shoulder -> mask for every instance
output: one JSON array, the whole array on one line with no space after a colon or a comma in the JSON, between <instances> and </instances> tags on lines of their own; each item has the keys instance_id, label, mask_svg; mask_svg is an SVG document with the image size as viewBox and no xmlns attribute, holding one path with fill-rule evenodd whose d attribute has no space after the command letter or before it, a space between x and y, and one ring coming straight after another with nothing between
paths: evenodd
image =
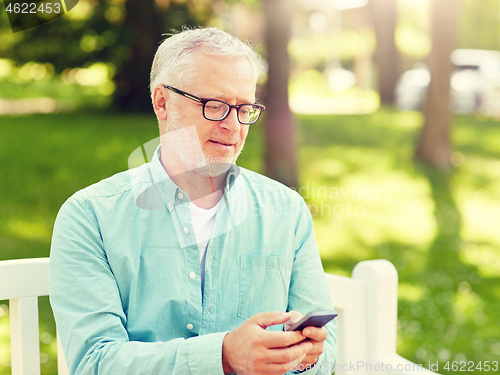
<instances>
[{"instance_id":1,"label":"shoulder","mask_svg":"<svg viewBox=\"0 0 500 375\"><path fill-rule=\"evenodd\" d=\"M135 207L135 201L134 194L137 194L138 189L143 190L150 186L152 181L148 178L147 167L147 163L139 167L118 173L112 176L102 180L76 192L66 201L65 205L69 204L73 207L75 203L90 215L94 215L99 212L103 214L110 215L117 214L131 205Z\"/></svg>"},{"instance_id":2,"label":"shoulder","mask_svg":"<svg viewBox=\"0 0 500 375\"><path fill-rule=\"evenodd\" d=\"M137 168L118 173L78 191L68 198L59 211L57 217L61 225L69 225L68 222L78 222L82 223L91 221L98 230L107 224L115 222L119 218L125 219L130 217L134 217L138 208L134 194L136 194L138 185L143 190L152 184L147 178L147 164L144 165Z\"/></svg>"},{"instance_id":3,"label":"shoulder","mask_svg":"<svg viewBox=\"0 0 500 375\"><path fill-rule=\"evenodd\" d=\"M70 197L81 203L90 199L97 199L101 198L104 199L129 192L132 188L130 175L129 171L124 171L102 180L76 192Z\"/></svg>"}]
</instances>

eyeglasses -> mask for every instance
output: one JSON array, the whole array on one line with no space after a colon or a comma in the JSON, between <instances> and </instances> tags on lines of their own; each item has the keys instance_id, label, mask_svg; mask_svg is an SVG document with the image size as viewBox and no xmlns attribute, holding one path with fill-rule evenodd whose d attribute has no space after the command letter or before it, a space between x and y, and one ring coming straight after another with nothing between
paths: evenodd
<instances>
[{"instance_id":1,"label":"eyeglasses","mask_svg":"<svg viewBox=\"0 0 500 375\"><path fill-rule=\"evenodd\" d=\"M244 125L250 125L256 123L265 107L259 104L251 104L247 103L238 105L232 105L223 101L215 99L201 98L167 85L162 85L166 88L174 92L175 93L200 103L203 104L203 115L205 119L212 121L221 121L227 118L232 108L235 108L237 112L237 117L239 122Z\"/></svg>"}]
</instances>

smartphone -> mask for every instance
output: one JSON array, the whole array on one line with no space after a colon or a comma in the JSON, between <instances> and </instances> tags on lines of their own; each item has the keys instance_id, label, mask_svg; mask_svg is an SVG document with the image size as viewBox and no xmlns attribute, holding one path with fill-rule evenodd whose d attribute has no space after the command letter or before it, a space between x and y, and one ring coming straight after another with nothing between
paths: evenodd
<instances>
[{"instance_id":1,"label":"smartphone","mask_svg":"<svg viewBox=\"0 0 500 375\"><path fill-rule=\"evenodd\" d=\"M314 311L309 313L300 320L285 330L288 331L293 331L297 330L300 331L307 327L311 326L318 327L322 327L338 315L335 310L327 310L325 311Z\"/></svg>"}]
</instances>

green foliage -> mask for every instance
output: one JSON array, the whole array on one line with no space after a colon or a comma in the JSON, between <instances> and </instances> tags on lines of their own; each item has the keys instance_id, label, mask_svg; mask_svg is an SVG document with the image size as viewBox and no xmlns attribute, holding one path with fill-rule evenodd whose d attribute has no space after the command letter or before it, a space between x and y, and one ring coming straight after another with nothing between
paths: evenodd
<instances>
[{"instance_id":1,"label":"green foliage","mask_svg":"<svg viewBox=\"0 0 500 375\"><path fill-rule=\"evenodd\" d=\"M456 48L462 48L496 50L500 50L500 2L496 0L484 0L479 3L475 0L457 0L458 14L458 19L456 33ZM399 0L398 6L399 16L399 23L396 33L396 42L401 53L406 56L406 64L409 68L413 62L425 59L430 51L431 45L429 35L430 24L429 20L430 4L422 1Z\"/></svg>"},{"instance_id":2,"label":"green foliage","mask_svg":"<svg viewBox=\"0 0 500 375\"><path fill-rule=\"evenodd\" d=\"M459 15L458 44L458 48L472 48L494 50L500 50L500 2L497 0L482 0L479 7L477 1L471 0L461 0L461 7Z\"/></svg>"},{"instance_id":3,"label":"green foliage","mask_svg":"<svg viewBox=\"0 0 500 375\"><path fill-rule=\"evenodd\" d=\"M1 57L10 58L21 64L31 61L46 62L52 63L59 72L69 67L78 67L100 62L113 63L119 71L124 63L132 57L131 42L131 32L136 35L140 34L140 24L136 25L138 29L132 30L124 29L124 22L127 16L127 0L107 0L103 1L89 0L80 0L79 5L63 16L53 21L35 28L18 33L12 35L4 8L0 6L0 30L1 36L0 49ZM207 5L201 7L191 0L170 2L168 8L156 9L164 24L161 29L167 32L172 29L180 29L184 24L193 26L200 22L206 22L210 14L207 10Z\"/></svg>"},{"instance_id":4,"label":"green foliage","mask_svg":"<svg viewBox=\"0 0 500 375\"><path fill-rule=\"evenodd\" d=\"M116 86L113 95L113 102L116 108L122 111L149 111L151 107L148 91L149 78L148 74L154 54L165 33L175 29L179 30L183 26L195 26L207 23L211 15L211 0L201 2L196 0L181 0L158 3L154 0L149 0L140 2L129 0L81 0L77 6L63 16L40 26L14 34L9 29L4 9L0 7L2 14L0 18L0 49L1 57L10 59L22 64L32 61L49 63L54 67L56 72L67 72L69 68L87 67L100 62L107 64L115 73L114 79Z\"/></svg>"},{"instance_id":5,"label":"green foliage","mask_svg":"<svg viewBox=\"0 0 500 375\"><path fill-rule=\"evenodd\" d=\"M416 60L420 60L426 57L429 53L431 49L431 41L429 37L425 32L405 23L400 23L396 30L395 37L397 46L400 52Z\"/></svg>"},{"instance_id":6,"label":"green foliage","mask_svg":"<svg viewBox=\"0 0 500 375\"><path fill-rule=\"evenodd\" d=\"M322 35L311 35L296 37L292 38L288 47L289 52L293 61L300 66L311 67L323 67L332 62L351 60L360 55L373 53L376 43L374 33L369 29L363 29L359 31L353 30L343 30L337 36L333 33Z\"/></svg>"}]
</instances>

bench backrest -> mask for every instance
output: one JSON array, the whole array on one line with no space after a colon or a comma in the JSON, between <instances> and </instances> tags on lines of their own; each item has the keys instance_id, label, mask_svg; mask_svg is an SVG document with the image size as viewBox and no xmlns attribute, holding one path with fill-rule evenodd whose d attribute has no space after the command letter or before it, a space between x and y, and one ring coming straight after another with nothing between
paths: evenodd
<instances>
[{"instance_id":1,"label":"bench backrest","mask_svg":"<svg viewBox=\"0 0 500 375\"><path fill-rule=\"evenodd\" d=\"M11 363L12 375L34 374L40 375L40 354L38 308L38 297L49 295L49 258L31 259L0 261L0 300L9 300L11 335ZM69 375L61 345L57 336L58 352L58 375Z\"/></svg>"},{"instance_id":2,"label":"bench backrest","mask_svg":"<svg viewBox=\"0 0 500 375\"><path fill-rule=\"evenodd\" d=\"M336 375L347 374L351 369L345 365L365 361L373 365L384 362L407 367L403 371L392 371L391 374L421 374L429 372L421 369L408 371L408 366L416 365L396 355L397 317L397 289L398 279L397 272L392 264L384 259L359 262L354 269L352 278L325 274L333 303L338 313L339 334L338 339L339 355L337 362ZM0 261L0 300L10 300L12 375L40 374L40 356L38 310L38 297L49 295L49 258L38 258L6 261ZM69 375L61 345L57 335L58 355L58 375ZM357 374L373 373L359 368Z\"/></svg>"}]
</instances>

